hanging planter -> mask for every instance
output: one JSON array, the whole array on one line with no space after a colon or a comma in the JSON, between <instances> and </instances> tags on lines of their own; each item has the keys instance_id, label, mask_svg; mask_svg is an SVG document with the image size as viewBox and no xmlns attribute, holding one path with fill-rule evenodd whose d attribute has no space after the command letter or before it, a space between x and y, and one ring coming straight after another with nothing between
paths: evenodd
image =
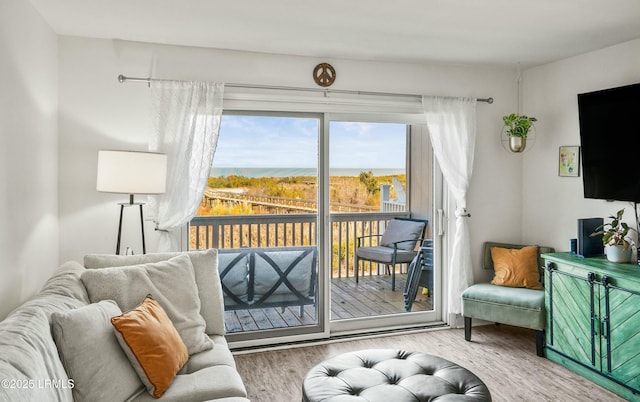
<instances>
[{"instance_id":1,"label":"hanging planter","mask_svg":"<svg viewBox=\"0 0 640 402\"><path fill-rule=\"evenodd\" d=\"M513 114L503 116L504 127L503 130L503 137L506 137L506 141L508 150L515 153L521 153L526 149L528 137L534 129L533 122L538 120L536 118L512 113Z\"/></svg>"},{"instance_id":2,"label":"hanging planter","mask_svg":"<svg viewBox=\"0 0 640 402\"><path fill-rule=\"evenodd\" d=\"M527 138L525 137L509 136L509 149L513 152L519 153L524 151L526 147L527 141L526 143Z\"/></svg>"}]
</instances>

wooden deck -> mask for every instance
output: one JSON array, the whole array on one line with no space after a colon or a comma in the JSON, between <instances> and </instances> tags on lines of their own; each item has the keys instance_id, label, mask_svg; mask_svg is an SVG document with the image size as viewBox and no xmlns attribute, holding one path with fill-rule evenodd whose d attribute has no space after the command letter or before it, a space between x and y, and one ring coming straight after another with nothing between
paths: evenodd
<instances>
[{"instance_id":1,"label":"wooden deck","mask_svg":"<svg viewBox=\"0 0 640 402\"><path fill-rule=\"evenodd\" d=\"M391 291L391 277L387 275L361 277L359 283L356 283L354 278L331 279L331 319L335 320L393 314L405 312L404 307L403 290L406 279L406 274L396 274L396 291ZM292 327L314 324L316 323L316 312L314 306L306 306L302 318L298 307L288 307L283 310L279 308L271 308L231 311L225 312L225 326L228 333ZM427 311L432 309L431 297L422 295L420 291L413 305L412 311Z\"/></svg>"}]
</instances>

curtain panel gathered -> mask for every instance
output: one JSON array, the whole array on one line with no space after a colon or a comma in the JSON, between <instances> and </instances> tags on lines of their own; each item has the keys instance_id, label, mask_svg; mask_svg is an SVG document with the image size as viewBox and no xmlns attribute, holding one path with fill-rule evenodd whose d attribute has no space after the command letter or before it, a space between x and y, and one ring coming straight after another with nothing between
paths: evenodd
<instances>
[{"instance_id":1,"label":"curtain panel gathered","mask_svg":"<svg viewBox=\"0 0 640 402\"><path fill-rule=\"evenodd\" d=\"M456 229L453 241L452 253L448 269L448 313L461 314L461 293L473 283L473 276L470 246L470 237L468 220L469 214L466 208L466 197L473 169L474 154L476 134L476 98L423 97L423 107L434 153L456 204Z\"/></svg>"},{"instance_id":2,"label":"curtain panel gathered","mask_svg":"<svg viewBox=\"0 0 640 402\"><path fill-rule=\"evenodd\" d=\"M150 210L160 234L158 251L180 251L180 229L195 216L207 183L217 143L223 102L224 84L203 82L169 81L162 80L151 83L155 124L155 135L150 142L149 151L167 153L167 190L165 194L149 197Z\"/></svg>"}]
</instances>

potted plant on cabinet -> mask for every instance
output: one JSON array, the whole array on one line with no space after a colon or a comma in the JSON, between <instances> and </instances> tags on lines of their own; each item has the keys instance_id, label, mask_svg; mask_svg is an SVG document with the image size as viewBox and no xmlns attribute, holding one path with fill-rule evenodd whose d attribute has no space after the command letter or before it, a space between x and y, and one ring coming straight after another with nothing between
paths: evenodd
<instances>
[{"instance_id":1,"label":"potted plant on cabinet","mask_svg":"<svg viewBox=\"0 0 640 402\"><path fill-rule=\"evenodd\" d=\"M503 116L503 121L505 126L506 134L509 139L509 149L513 152L523 152L526 147L526 139L533 124L537 119L533 117L529 117L525 115L521 115L514 113Z\"/></svg>"},{"instance_id":2,"label":"potted plant on cabinet","mask_svg":"<svg viewBox=\"0 0 640 402\"><path fill-rule=\"evenodd\" d=\"M631 261L631 254L632 250L631 246L632 242L628 235L628 234L631 229L625 222L622 222L622 216L624 212L624 208L617 212L615 216L610 216L611 222L596 228L596 232L592 233L591 236L603 235L602 240L603 244L605 247L605 253L609 261L619 263L625 263Z\"/></svg>"}]
</instances>

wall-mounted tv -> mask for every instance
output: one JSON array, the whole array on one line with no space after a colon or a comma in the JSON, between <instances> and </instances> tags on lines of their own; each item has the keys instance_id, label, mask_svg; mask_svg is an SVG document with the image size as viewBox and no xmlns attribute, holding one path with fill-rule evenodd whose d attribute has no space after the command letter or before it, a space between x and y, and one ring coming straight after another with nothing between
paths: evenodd
<instances>
[{"instance_id":1,"label":"wall-mounted tv","mask_svg":"<svg viewBox=\"0 0 640 402\"><path fill-rule=\"evenodd\" d=\"M640 202L640 83L636 84L586 93L578 94L579 120L583 173L584 197L609 200Z\"/></svg>"}]
</instances>

